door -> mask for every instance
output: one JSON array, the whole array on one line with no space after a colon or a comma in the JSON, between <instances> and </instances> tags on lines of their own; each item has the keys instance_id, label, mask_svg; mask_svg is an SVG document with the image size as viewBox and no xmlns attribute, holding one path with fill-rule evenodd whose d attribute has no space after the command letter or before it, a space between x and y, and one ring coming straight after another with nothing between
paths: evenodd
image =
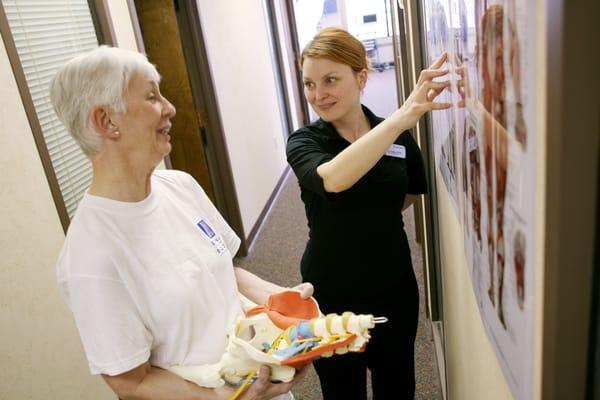
<instances>
[{"instance_id":1,"label":"door","mask_svg":"<svg viewBox=\"0 0 600 400\"><path fill-rule=\"evenodd\" d=\"M203 132L207 123L203 109L196 107L192 94L189 76L183 52L173 0L135 0L135 6L145 49L150 62L156 65L162 77L161 86L161 92L177 108L177 115L172 122L171 136L172 150L169 157L172 168L188 172L198 181L212 201L216 202L213 184L210 174L204 147Z\"/></svg>"}]
</instances>

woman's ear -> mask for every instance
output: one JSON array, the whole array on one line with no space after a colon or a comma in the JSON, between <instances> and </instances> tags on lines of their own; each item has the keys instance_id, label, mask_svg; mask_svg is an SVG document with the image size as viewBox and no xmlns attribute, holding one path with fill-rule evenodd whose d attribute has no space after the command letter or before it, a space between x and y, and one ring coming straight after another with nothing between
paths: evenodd
<instances>
[{"instance_id":1,"label":"woman's ear","mask_svg":"<svg viewBox=\"0 0 600 400\"><path fill-rule=\"evenodd\" d=\"M367 69L363 69L357 73L357 77L359 86L359 89L362 90L365 88L367 81L368 77L368 73Z\"/></svg>"},{"instance_id":2,"label":"woman's ear","mask_svg":"<svg viewBox=\"0 0 600 400\"><path fill-rule=\"evenodd\" d=\"M115 123L114 124L110 117L109 110L104 106L97 106L93 107L90 113L90 121L95 130L102 136L111 139L116 139L121 136L118 128Z\"/></svg>"}]
</instances>

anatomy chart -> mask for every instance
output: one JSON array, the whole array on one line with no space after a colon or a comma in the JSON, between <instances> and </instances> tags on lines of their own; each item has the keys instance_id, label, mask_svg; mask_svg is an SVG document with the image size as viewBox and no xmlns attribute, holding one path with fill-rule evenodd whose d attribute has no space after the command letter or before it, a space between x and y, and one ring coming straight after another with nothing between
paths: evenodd
<instances>
[{"instance_id":1,"label":"anatomy chart","mask_svg":"<svg viewBox=\"0 0 600 400\"><path fill-rule=\"evenodd\" d=\"M452 80L452 90L438 101L456 104L451 110L432 113L431 130L436 165L448 190L464 233L465 252L474 292L488 336L509 384L516 399L532 399L533 360L535 217L535 200L536 142L531 130L535 125L535 46L535 16L532 1L502 0L425 0L424 7L427 58L430 64L444 50L450 55L447 65L451 72L446 79Z\"/></svg>"}]
</instances>

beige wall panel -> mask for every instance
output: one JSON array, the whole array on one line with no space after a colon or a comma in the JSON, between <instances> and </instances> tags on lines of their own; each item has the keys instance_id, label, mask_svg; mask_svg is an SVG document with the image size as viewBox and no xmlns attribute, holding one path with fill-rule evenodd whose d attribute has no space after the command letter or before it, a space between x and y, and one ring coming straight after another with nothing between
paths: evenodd
<instances>
[{"instance_id":1,"label":"beige wall panel","mask_svg":"<svg viewBox=\"0 0 600 400\"><path fill-rule=\"evenodd\" d=\"M137 51L138 49L134 31L131 22L131 18L126 0L106 0L110 14L110 18L112 21L113 27L116 37L116 46L118 47Z\"/></svg>"},{"instance_id":2,"label":"beige wall panel","mask_svg":"<svg viewBox=\"0 0 600 400\"><path fill-rule=\"evenodd\" d=\"M487 337L475 298L470 277L468 273L463 241L463 234L441 175L437 169L437 183L439 222L444 304L444 322L446 369L448 377L448 393L450 399L473 400L500 400L511 399L512 395L503 375L493 350Z\"/></svg>"},{"instance_id":3,"label":"beige wall panel","mask_svg":"<svg viewBox=\"0 0 600 400\"><path fill-rule=\"evenodd\" d=\"M2 212L2 222L0 226L0 251L2 255L0 272L0 399L74 399L115 399L99 379L90 376L78 334L70 312L60 296L56 283L55 262L64 238L63 232L25 113L3 42L0 48L0 80L3 84L3 94L0 98L0 171L0 208Z\"/></svg>"},{"instance_id":4,"label":"beige wall panel","mask_svg":"<svg viewBox=\"0 0 600 400\"><path fill-rule=\"evenodd\" d=\"M218 104L220 111L245 233L249 234L273 191L286 166L284 135L274 71L269 46L269 36L262 1L256 0L238 2L198 0L199 12Z\"/></svg>"},{"instance_id":5,"label":"beige wall panel","mask_svg":"<svg viewBox=\"0 0 600 400\"><path fill-rule=\"evenodd\" d=\"M2 219L0 226L0 251L2 255L0 266L0 363L0 399L9 399L114 400L115 396L100 378L90 375L80 339L70 311L60 296L56 282L55 263L64 239L64 235L9 61L3 41L0 50L0 80L3 84L3 94L0 98L0 149L0 204ZM109 0L113 25L119 47L137 49L126 1Z\"/></svg>"}]
</instances>

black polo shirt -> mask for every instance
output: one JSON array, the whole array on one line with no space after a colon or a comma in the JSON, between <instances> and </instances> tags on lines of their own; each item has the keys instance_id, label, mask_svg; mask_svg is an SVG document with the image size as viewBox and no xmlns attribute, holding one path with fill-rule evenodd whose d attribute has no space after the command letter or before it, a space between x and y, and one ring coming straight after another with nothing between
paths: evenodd
<instances>
[{"instance_id":1,"label":"black polo shirt","mask_svg":"<svg viewBox=\"0 0 600 400\"><path fill-rule=\"evenodd\" d=\"M340 136L332 124L320 119L293 133L289 138L287 146L287 158L298 179L309 227L309 238L301 264L303 280L312 282L315 287L315 296L322 299L334 292L336 297L372 297L382 290L390 290L414 280L408 243L403 227L402 208L406 194L426 194L427 186L424 165L420 149L408 131L402 133L395 142L394 148L396 156L384 155L369 172L350 188L340 193L329 193L325 191L322 179L317 172L317 167L333 158L351 144ZM367 108L362 106L372 128L384 120L376 116Z\"/></svg>"}]
</instances>

